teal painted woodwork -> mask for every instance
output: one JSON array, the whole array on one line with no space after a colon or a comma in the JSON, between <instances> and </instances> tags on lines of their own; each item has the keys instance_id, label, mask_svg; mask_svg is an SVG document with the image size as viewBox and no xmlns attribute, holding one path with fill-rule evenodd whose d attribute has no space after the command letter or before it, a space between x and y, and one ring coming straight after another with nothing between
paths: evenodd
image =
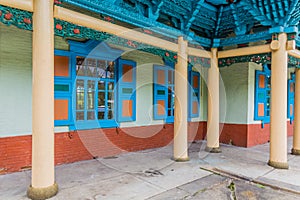
<instances>
[{"instance_id":1,"label":"teal painted woodwork","mask_svg":"<svg viewBox=\"0 0 300 200\"><path fill-rule=\"evenodd\" d=\"M287 96L288 96L287 103L287 116L290 120L290 123L292 123L294 119L294 115L295 109L294 110L295 100L295 73L293 73L292 75L291 73L291 77L288 81L287 88L288 93Z\"/></svg>"},{"instance_id":2,"label":"teal painted woodwork","mask_svg":"<svg viewBox=\"0 0 300 200\"><path fill-rule=\"evenodd\" d=\"M271 72L269 69L267 64L265 64L263 68L263 71L257 70L255 72L255 97L254 104L255 102L254 111L254 120L260 120L262 123L262 127L264 127L264 124L270 122L270 101L271 81Z\"/></svg>"},{"instance_id":3,"label":"teal painted woodwork","mask_svg":"<svg viewBox=\"0 0 300 200\"><path fill-rule=\"evenodd\" d=\"M250 62L254 62L260 64L270 64L271 62L271 53L267 53L263 54L259 54L243 56L231 57L226 58L222 58L218 59L219 65L219 67L222 67L229 66L235 63Z\"/></svg>"},{"instance_id":4,"label":"teal painted woodwork","mask_svg":"<svg viewBox=\"0 0 300 200\"><path fill-rule=\"evenodd\" d=\"M13 25L19 28L27 30L32 30L32 13L18 9L13 8L0 5L0 22L1 22L9 26L9 25Z\"/></svg>"},{"instance_id":5,"label":"teal painted woodwork","mask_svg":"<svg viewBox=\"0 0 300 200\"><path fill-rule=\"evenodd\" d=\"M224 1L220 0L216 1L206 0L150 0L109 0L105 1L97 0L93 1L89 0L63 0L57 1L55 5L77 10L82 10L85 14L94 16L98 15L98 18L109 22L123 25L151 35L163 38L172 42L176 42L178 36L183 36L192 44L196 44L206 48L245 44L252 42L268 40L271 38L271 34L280 32L293 33L297 46L300 46L300 39L298 35L298 28L300 17L300 13L298 8L300 4L298 0L293 1L289 0L278 1L268 0L264 1L240 0ZM135 41L127 41L118 37L113 37L109 34L88 29L87 28L56 20L55 29L55 34L64 37L84 38L99 40L113 39L112 43L117 43L130 48L138 48L148 52L163 56L163 54L150 46L142 45ZM32 13L4 6L0 6L0 21L7 25L14 25L20 28L28 30L32 30ZM162 57L168 61L174 62L174 57Z\"/></svg>"}]
</instances>

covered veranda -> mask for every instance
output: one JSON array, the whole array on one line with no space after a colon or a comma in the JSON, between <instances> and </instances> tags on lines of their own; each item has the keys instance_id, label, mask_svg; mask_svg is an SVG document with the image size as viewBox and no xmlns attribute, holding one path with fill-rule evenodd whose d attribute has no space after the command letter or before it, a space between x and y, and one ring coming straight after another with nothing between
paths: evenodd
<instances>
[{"instance_id":1,"label":"covered veranda","mask_svg":"<svg viewBox=\"0 0 300 200\"><path fill-rule=\"evenodd\" d=\"M292 63L295 68L296 77L295 86L294 128L292 152L295 156L300 154L300 107L298 103L300 99L300 75L298 71L300 52L297 48L299 15L297 8L300 2L296 1L280 1L276 3L272 1L262 5L261 1L215 1L193 1L193 9L187 19L181 19L186 22L184 28L170 26L170 29L164 30L166 25L150 30L162 35L166 34L174 38L170 40L141 32L113 23L79 11L86 8L86 4L75 1L50 1L20 0L10 1L0 0L0 5L8 9L7 13L1 13L1 22L18 26L25 23L25 29L32 29L33 34L32 39L32 163L31 183L27 193L29 197L35 199L50 197L56 194L58 190L58 186L55 181L54 150L54 35L64 35L64 37L71 37L78 34L83 34L87 29L116 36L132 42L127 44L133 48L137 44L142 44L172 52L176 55L175 76L175 103L173 153L172 158L176 161L183 161L194 160L189 156L187 131L188 127L187 119L188 111L187 92L188 84L188 63L189 59L209 60L207 83L208 92L207 121L207 141L205 148L208 152L221 153L219 141L220 127L219 96L219 67L225 63L229 66L240 59L247 62L254 62L262 64L263 62L271 64L271 92L270 131L269 166L280 169L288 169L287 126L287 82L288 66ZM210 29L205 30L207 26L197 25L201 28L190 30L196 23L195 18L201 11L215 6L219 15L215 25ZM266 31L255 33L251 32L237 13L241 7L248 9L255 23L259 23ZM226 8L230 8L234 19L234 27L229 29L236 35L228 38L221 34L217 35L217 29L225 31L225 26L222 22ZM32 17L17 23L9 23L13 16L9 15L12 11L30 13ZM247 43L256 42L265 40L268 44L247 46L240 48L226 48L230 46L240 47ZM216 32L216 36L209 35L209 39L202 36L198 30ZM78 26L78 28L64 30L57 24L65 23L67 27ZM162 5L156 1L157 13ZM74 6L78 9L70 9L66 4ZM134 24L143 27L138 21ZM269 54L271 59L266 59ZM32 28L28 27L32 22ZM148 16L153 21L153 17ZM197 20L205 20L201 18ZM181 24L177 22L173 24Z\"/></svg>"}]
</instances>

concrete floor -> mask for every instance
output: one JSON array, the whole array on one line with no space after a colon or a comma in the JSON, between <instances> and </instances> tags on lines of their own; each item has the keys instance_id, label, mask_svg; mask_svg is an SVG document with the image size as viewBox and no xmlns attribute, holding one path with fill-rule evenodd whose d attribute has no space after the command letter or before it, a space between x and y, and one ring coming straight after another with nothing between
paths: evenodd
<instances>
[{"instance_id":1,"label":"concrete floor","mask_svg":"<svg viewBox=\"0 0 300 200\"><path fill-rule=\"evenodd\" d=\"M172 200L177 199L239 199L248 199L252 200L259 199L280 199L284 200L293 199L300 199L300 157L288 154L289 170L277 170L267 165L269 146L268 144L258 146L251 148L243 148L226 145L221 145L222 153L218 154L209 154L204 151L205 146L205 142L196 142L189 145L190 162L175 162L171 159L172 153L172 146L129 153L107 158L100 158L92 160L57 166L56 169L56 180L59 186L59 193L51 199L86 199L84 200L93 199L135 199L140 200L144 199L155 200L168 199ZM10 174L0 176L0 199L11 200L26 199L26 190L30 183L31 170ZM288 152L290 152L292 142L292 138L288 138Z\"/></svg>"}]
</instances>

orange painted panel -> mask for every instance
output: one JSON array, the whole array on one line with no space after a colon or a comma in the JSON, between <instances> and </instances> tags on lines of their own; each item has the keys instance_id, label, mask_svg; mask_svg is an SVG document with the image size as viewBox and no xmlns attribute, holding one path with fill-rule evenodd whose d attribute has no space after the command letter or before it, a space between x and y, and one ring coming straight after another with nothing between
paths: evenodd
<instances>
[{"instance_id":1,"label":"orange painted panel","mask_svg":"<svg viewBox=\"0 0 300 200\"><path fill-rule=\"evenodd\" d=\"M165 71L163 70L157 70L157 83L161 85L165 85L166 81L165 79L166 75L165 77Z\"/></svg>"},{"instance_id":2,"label":"orange painted panel","mask_svg":"<svg viewBox=\"0 0 300 200\"><path fill-rule=\"evenodd\" d=\"M69 58L65 56L55 56L54 59L54 74L55 76L59 76L68 77L69 75Z\"/></svg>"},{"instance_id":3,"label":"orange painted panel","mask_svg":"<svg viewBox=\"0 0 300 200\"><path fill-rule=\"evenodd\" d=\"M157 105L158 103L157 110L157 115L165 115L165 101L163 100L157 100Z\"/></svg>"},{"instance_id":4,"label":"orange painted panel","mask_svg":"<svg viewBox=\"0 0 300 200\"><path fill-rule=\"evenodd\" d=\"M123 72L122 76L123 82L132 82L133 80L133 66L129 65L125 65L124 63L123 68Z\"/></svg>"},{"instance_id":5,"label":"orange painted panel","mask_svg":"<svg viewBox=\"0 0 300 200\"><path fill-rule=\"evenodd\" d=\"M133 113L132 115L133 111L133 105L132 100L123 100L122 103L122 116L125 117L132 117Z\"/></svg>"},{"instance_id":6,"label":"orange painted panel","mask_svg":"<svg viewBox=\"0 0 300 200\"><path fill-rule=\"evenodd\" d=\"M293 115L293 104L290 104L290 115Z\"/></svg>"},{"instance_id":7,"label":"orange painted panel","mask_svg":"<svg viewBox=\"0 0 300 200\"><path fill-rule=\"evenodd\" d=\"M198 88L199 86L199 80L198 76L193 76L193 88Z\"/></svg>"},{"instance_id":8,"label":"orange painted panel","mask_svg":"<svg viewBox=\"0 0 300 200\"><path fill-rule=\"evenodd\" d=\"M263 75L259 75L259 88L265 88L265 76Z\"/></svg>"},{"instance_id":9,"label":"orange painted panel","mask_svg":"<svg viewBox=\"0 0 300 200\"><path fill-rule=\"evenodd\" d=\"M66 99L55 99L54 104L54 119L57 120L68 120L68 100Z\"/></svg>"},{"instance_id":10,"label":"orange painted panel","mask_svg":"<svg viewBox=\"0 0 300 200\"><path fill-rule=\"evenodd\" d=\"M198 112L198 102L197 101L193 101L193 107L192 112L193 114L197 114Z\"/></svg>"},{"instance_id":11,"label":"orange painted panel","mask_svg":"<svg viewBox=\"0 0 300 200\"><path fill-rule=\"evenodd\" d=\"M258 106L258 116L264 116L264 104L263 103L259 103Z\"/></svg>"},{"instance_id":12,"label":"orange painted panel","mask_svg":"<svg viewBox=\"0 0 300 200\"><path fill-rule=\"evenodd\" d=\"M294 83L291 82L290 85L290 92L294 92L294 87L295 87Z\"/></svg>"}]
</instances>

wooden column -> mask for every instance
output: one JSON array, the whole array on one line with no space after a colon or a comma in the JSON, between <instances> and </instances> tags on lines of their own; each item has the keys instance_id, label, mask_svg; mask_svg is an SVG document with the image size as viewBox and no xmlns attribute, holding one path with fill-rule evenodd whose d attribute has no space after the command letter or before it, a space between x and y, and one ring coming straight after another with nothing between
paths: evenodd
<instances>
[{"instance_id":1,"label":"wooden column","mask_svg":"<svg viewBox=\"0 0 300 200\"><path fill-rule=\"evenodd\" d=\"M217 50L216 48L212 48L212 53L211 66L208 71L208 81L207 85L208 89L208 109L207 130L207 144L206 151L214 153L218 153L221 152L219 145L219 72L218 63Z\"/></svg>"},{"instance_id":2,"label":"wooden column","mask_svg":"<svg viewBox=\"0 0 300 200\"><path fill-rule=\"evenodd\" d=\"M188 146L187 131L187 114L188 108L187 103L188 91L188 79L187 74L188 76L187 58L188 60L187 53L187 48L188 46L187 41L184 41L183 37L178 37L178 58L177 63L175 66L175 96L174 131L174 160L179 161L189 161L188 153L188 149L187 144Z\"/></svg>"},{"instance_id":3,"label":"wooden column","mask_svg":"<svg viewBox=\"0 0 300 200\"><path fill-rule=\"evenodd\" d=\"M33 17L33 31L32 60L33 64L32 75L32 181L27 193L28 197L32 199L45 199L53 196L58 192L58 187L54 180L54 35L53 0L46 1L42 0L34 0L33 6L34 10Z\"/></svg>"},{"instance_id":4,"label":"wooden column","mask_svg":"<svg viewBox=\"0 0 300 200\"><path fill-rule=\"evenodd\" d=\"M271 166L275 168L286 169L288 168L287 157L287 91L288 55L286 50L287 34L285 33L280 33L278 36L278 40L273 40L271 44L272 53L271 70L271 101L270 124L270 159L268 163Z\"/></svg>"},{"instance_id":5,"label":"wooden column","mask_svg":"<svg viewBox=\"0 0 300 200\"><path fill-rule=\"evenodd\" d=\"M300 69L296 69L296 73L295 90L295 111L294 116L295 114L294 126L293 143L292 154L296 155L300 155Z\"/></svg>"}]
</instances>

